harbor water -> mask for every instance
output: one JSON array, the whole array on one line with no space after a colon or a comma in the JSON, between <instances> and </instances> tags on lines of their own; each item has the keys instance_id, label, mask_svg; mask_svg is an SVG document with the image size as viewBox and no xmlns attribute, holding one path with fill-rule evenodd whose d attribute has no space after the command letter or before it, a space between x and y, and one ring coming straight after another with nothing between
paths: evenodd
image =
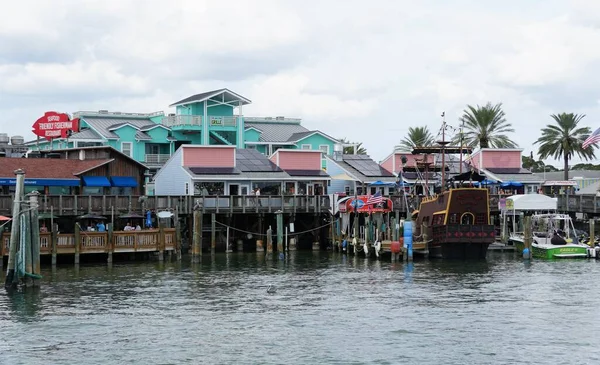
<instances>
[{"instance_id":1,"label":"harbor water","mask_svg":"<svg viewBox=\"0 0 600 365\"><path fill-rule=\"evenodd\" d=\"M189 258L181 262L147 263L134 262L73 266L45 267L40 291L0 293L0 364L396 364L600 364L600 292L599 288L600 262L588 260L525 262L513 253L489 252L487 261L417 261L411 264L383 262L328 252L297 252L282 258L275 256L268 259L256 254L223 254L203 257L201 264L191 264ZM270 284L275 292L266 292Z\"/></svg>"}]
</instances>

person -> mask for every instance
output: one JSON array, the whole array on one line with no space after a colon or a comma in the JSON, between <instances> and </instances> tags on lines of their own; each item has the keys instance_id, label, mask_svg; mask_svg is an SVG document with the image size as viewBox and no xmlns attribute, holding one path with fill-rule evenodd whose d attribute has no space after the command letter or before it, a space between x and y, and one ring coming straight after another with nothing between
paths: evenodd
<instances>
[{"instance_id":1,"label":"person","mask_svg":"<svg viewBox=\"0 0 600 365\"><path fill-rule=\"evenodd\" d=\"M40 232L43 233L47 233L48 231L47 226L46 228L45 223L42 223L42 226L40 228Z\"/></svg>"},{"instance_id":2,"label":"person","mask_svg":"<svg viewBox=\"0 0 600 365\"><path fill-rule=\"evenodd\" d=\"M262 207L262 204L259 197L260 195L260 188L256 187L255 191L256 201L260 207L261 205Z\"/></svg>"},{"instance_id":3,"label":"person","mask_svg":"<svg viewBox=\"0 0 600 365\"><path fill-rule=\"evenodd\" d=\"M93 224L89 224L87 228L87 231L94 231L94 229L92 225Z\"/></svg>"},{"instance_id":4,"label":"person","mask_svg":"<svg viewBox=\"0 0 600 365\"><path fill-rule=\"evenodd\" d=\"M97 223L96 228L98 232L105 232L106 230L106 228L103 222L101 221Z\"/></svg>"},{"instance_id":5,"label":"person","mask_svg":"<svg viewBox=\"0 0 600 365\"><path fill-rule=\"evenodd\" d=\"M140 225L138 225L140 224L136 225L135 230L137 231L141 231L142 229Z\"/></svg>"},{"instance_id":6,"label":"person","mask_svg":"<svg viewBox=\"0 0 600 365\"><path fill-rule=\"evenodd\" d=\"M134 229L128 221L125 227L124 226L124 231L130 231Z\"/></svg>"}]
</instances>

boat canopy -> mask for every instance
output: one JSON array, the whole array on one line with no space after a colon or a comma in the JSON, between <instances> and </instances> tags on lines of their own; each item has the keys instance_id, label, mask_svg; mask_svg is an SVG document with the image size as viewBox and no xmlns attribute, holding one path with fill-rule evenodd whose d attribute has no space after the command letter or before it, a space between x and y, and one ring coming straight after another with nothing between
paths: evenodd
<instances>
[{"instance_id":1,"label":"boat canopy","mask_svg":"<svg viewBox=\"0 0 600 365\"><path fill-rule=\"evenodd\" d=\"M518 195L514 195L506 198L507 202L506 206L508 210L521 211L538 211L557 210L557 199L541 194L520 194ZM508 201L512 201L512 208L510 202Z\"/></svg>"}]
</instances>

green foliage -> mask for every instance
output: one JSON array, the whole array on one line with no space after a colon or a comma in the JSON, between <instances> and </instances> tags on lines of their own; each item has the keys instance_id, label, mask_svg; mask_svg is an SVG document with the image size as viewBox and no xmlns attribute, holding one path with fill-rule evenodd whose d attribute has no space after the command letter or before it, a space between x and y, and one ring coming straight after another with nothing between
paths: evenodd
<instances>
[{"instance_id":1,"label":"green foliage","mask_svg":"<svg viewBox=\"0 0 600 365\"><path fill-rule=\"evenodd\" d=\"M596 165L589 163L580 163L571 167L571 170L600 170L600 165Z\"/></svg>"},{"instance_id":2,"label":"green foliage","mask_svg":"<svg viewBox=\"0 0 600 365\"><path fill-rule=\"evenodd\" d=\"M408 134L404 139L400 141L399 146L407 151L412 151L414 147L424 147L433 145L435 141L434 137L429 130L427 126L421 127L409 127Z\"/></svg>"},{"instance_id":3,"label":"green foliage","mask_svg":"<svg viewBox=\"0 0 600 365\"><path fill-rule=\"evenodd\" d=\"M513 148L518 146L504 133L515 132L511 124L506 121L504 112L502 109L502 103L492 105L489 101L486 105L474 107L468 104L459 121L464 124L463 137L463 144L471 147L490 148ZM458 134L453 138L453 143L459 144L462 137Z\"/></svg>"},{"instance_id":4,"label":"green foliage","mask_svg":"<svg viewBox=\"0 0 600 365\"><path fill-rule=\"evenodd\" d=\"M357 148L356 154L361 155L366 155L367 153L366 148L362 147L362 143L357 143L357 145L356 150ZM354 154L354 148L352 147L344 147L343 150L343 154ZM355 142L350 142L345 138L343 138L339 140L342 144L355 144Z\"/></svg>"},{"instance_id":5,"label":"green foliage","mask_svg":"<svg viewBox=\"0 0 600 365\"><path fill-rule=\"evenodd\" d=\"M533 143L539 145L538 154L541 160L551 157L555 159L563 158L564 166L564 179L568 181L568 163L575 154L580 158L587 160L595 158L594 149L598 147L596 143L584 149L581 145L585 139L591 132L590 127L579 127L579 122L586 116L570 113L563 113L555 115L550 115L556 124L550 124L542 129L542 136Z\"/></svg>"},{"instance_id":6,"label":"green foliage","mask_svg":"<svg viewBox=\"0 0 600 365\"><path fill-rule=\"evenodd\" d=\"M540 160L536 161L531 157L526 156L522 156L522 164L523 168L527 169L533 172L544 172L544 166L546 172L552 172L559 171L555 166L545 164L544 162Z\"/></svg>"}]
</instances>

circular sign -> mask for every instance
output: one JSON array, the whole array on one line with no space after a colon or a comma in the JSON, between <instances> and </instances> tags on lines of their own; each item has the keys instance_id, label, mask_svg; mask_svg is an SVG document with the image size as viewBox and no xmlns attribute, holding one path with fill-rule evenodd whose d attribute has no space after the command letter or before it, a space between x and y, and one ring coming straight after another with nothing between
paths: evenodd
<instances>
[{"instance_id":1,"label":"circular sign","mask_svg":"<svg viewBox=\"0 0 600 365\"><path fill-rule=\"evenodd\" d=\"M352 201L351 204L352 207L360 209L361 208L364 206L364 202L363 201L359 199L356 199Z\"/></svg>"}]
</instances>

